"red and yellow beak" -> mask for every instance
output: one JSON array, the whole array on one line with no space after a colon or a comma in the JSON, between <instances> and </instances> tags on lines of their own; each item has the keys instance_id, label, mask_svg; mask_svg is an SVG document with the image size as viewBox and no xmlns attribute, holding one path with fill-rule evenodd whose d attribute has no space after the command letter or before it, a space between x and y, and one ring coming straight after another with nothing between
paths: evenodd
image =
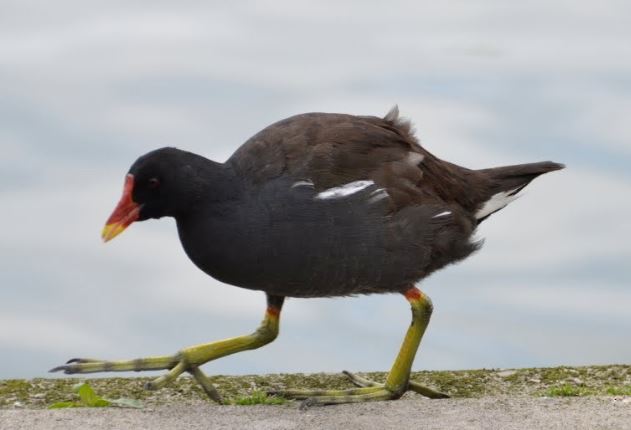
<instances>
[{"instance_id":1,"label":"red and yellow beak","mask_svg":"<svg viewBox=\"0 0 631 430\"><path fill-rule=\"evenodd\" d=\"M131 224L138 219L140 210L140 205L133 201L132 197L132 193L134 185L134 177L131 173L126 176L124 187L123 194L119 202L107 221L105 226L102 231L102 238L105 243L121 233Z\"/></svg>"}]
</instances>

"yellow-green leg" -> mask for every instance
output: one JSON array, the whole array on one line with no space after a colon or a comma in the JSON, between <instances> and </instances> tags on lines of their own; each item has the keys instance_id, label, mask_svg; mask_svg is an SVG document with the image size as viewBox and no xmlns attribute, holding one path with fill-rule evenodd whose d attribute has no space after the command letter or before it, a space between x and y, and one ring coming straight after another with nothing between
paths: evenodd
<instances>
[{"instance_id":1,"label":"yellow-green leg","mask_svg":"<svg viewBox=\"0 0 631 430\"><path fill-rule=\"evenodd\" d=\"M176 354L171 356L160 356L118 361L105 361L93 359L77 358L70 360L64 365L53 368L51 372L62 371L67 374L80 374L100 372L126 371L168 370L167 373L146 384L146 388L152 390L160 389L186 371L190 373L201 386L210 398L220 403L222 402L218 393L207 377L199 367L209 361L239 352L258 348L271 342L277 337L279 330L279 321L280 313L284 299L283 297L267 295L268 306L264 318L257 330L251 334L184 348Z\"/></svg>"},{"instance_id":2,"label":"yellow-green leg","mask_svg":"<svg viewBox=\"0 0 631 430\"><path fill-rule=\"evenodd\" d=\"M415 355L430 319L432 311L432 304L430 299L415 287L411 287L404 294L412 309L412 323L408 329L399 353L389 373L385 383L381 384L352 374L348 372L344 372L359 388L347 390L289 390L273 392L287 397L299 399L305 399L302 406L349 403L379 400L387 400L398 399L409 389L431 398L444 398L448 396L415 383L410 383L409 378Z\"/></svg>"},{"instance_id":3,"label":"yellow-green leg","mask_svg":"<svg viewBox=\"0 0 631 430\"><path fill-rule=\"evenodd\" d=\"M408 384L408 390L410 390L429 398L434 399L449 398L450 396L446 394L436 391L430 388L424 386L414 381L410 380ZM368 387L383 386L384 384L379 383L359 376L347 371L342 371L351 381L353 383L359 387Z\"/></svg>"}]
</instances>

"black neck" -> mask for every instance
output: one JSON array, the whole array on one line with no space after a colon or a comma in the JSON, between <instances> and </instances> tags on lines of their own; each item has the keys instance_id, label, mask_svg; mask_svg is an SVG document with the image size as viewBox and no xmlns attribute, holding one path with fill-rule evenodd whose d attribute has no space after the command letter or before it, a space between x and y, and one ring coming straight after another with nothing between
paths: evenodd
<instances>
[{"instance_id":1,"label":"black neck","mask_svg":"<svg viewBox=\"0 0 631 430\"><path fill-rule=\"evenodd\" d=\"M241 191L241 184L238 177L233 170L228 164L220 163L200 157L200 160L191 160L191 163L187 166L188 170L186 179L190 186L184 188L186 194L179 197L187 203L180 205L181 209L173 216L177 219L186 218L201 211L206 211L216 205L221 206L227 202L231 202L239 198Z\"/></svg>"}]
</instances>

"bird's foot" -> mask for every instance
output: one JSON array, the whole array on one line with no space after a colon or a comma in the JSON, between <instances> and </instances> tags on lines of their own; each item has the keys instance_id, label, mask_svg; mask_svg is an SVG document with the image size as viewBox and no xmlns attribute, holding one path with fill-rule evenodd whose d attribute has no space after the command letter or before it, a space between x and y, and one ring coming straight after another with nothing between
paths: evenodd
<instances>
[{"instance_id":1,"label":"bird's foot","mask_svg":"<svg viewBox=\"0 0 631 430\"><path fill-rule=\"evenodd\" d=\"M409 381L408 385L408 389L424 396L433 399L441 399L450 398L450 396L446 394L432 389L424 386L414 381ZM385 385L359 376L347 371L342 371L351 381L353 383L359 387L366 387L379 386L383 387Z\"/></svg>"},{"instance_id":2,"label":"bird's foot","mask_svg":"<svg viewBox=\"0 0 631 430\"><path fill-rule=\"evenodd\" d=\"M189 372L202 387L205 392L210 398L218 403L223 403L221 397L206 375L199 368L197 364L192 364L188 358L187 349L173 356L166 356L142 358L132 360L108 361L84 358L74 358L70 360L65 364L51 369L50 372L62 372L66 374L81 374L101 372L126 371L169 370L165 374L145 384L145 388L149 390L158 390L177 378L180 375L185 372Z\"/></svg>"},{"instance_id":3,"label":"bird's foot","mask_svg":"<svg viewBox=\"0 0 631 430\"><path fill-rule=\"evenodd\" d=\"M190 373L211 399L219 403L223 403L219 394L208 378L199 367L207 362L239 352L258 348L274 340L278 334L279 316L283 298L274 296L268 296L268 307L261 325L252 334L191 346L183 349L175 355L143 358L133 360L113 361L106 361L82 358L71 359L66 364L53 368L51 372L62 371L66 374L82 374L99 372L126 371L169 370L165 374L147 383L144 387L150 390L157 390L163 387L185 372Z\"/></svg>"},{"instance_id":4,"label":"bird's foot","mask_svg":"<svg viewBox=\"0 0 631 430\"><path fill-rule=\"evenodd\" d=\"M385 387L375 386L373 387L365 387L343 390L302 390L298 389L292 390L268 391L268 395L275 395L287 398L299 400L303 400L300 406L301 411L313 406L320 405L326 405L383 400L392 400L400 397L400 394L395 393L388 390Z\"/></svg>"},{"instance_id":5,"label":"bird's foot","mask_svg":"<svg viewBox=\"0 0 631 430\"><path fill-rule=\"evenodd\" d=\"M383 384L364 378L344 370L344 373L358 388L343 390L301 390L299 389L291 390L269 391L268 394L278 395L283 397L295 399L303 401L300 407L303 410L311 406L364 402L369 401L392 400L399 399L406 390L391 390ZM433 399L444 398L449 398L448 395L438 392L423 386L415 382L409 382L407 389Z\"/></svg>"}]
</instances>

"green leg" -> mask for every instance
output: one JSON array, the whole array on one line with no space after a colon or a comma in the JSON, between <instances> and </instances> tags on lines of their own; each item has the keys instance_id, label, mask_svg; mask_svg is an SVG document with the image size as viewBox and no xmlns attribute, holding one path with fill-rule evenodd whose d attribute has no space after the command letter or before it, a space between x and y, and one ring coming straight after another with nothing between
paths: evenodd
<instances>
[{"instance_id":1,"label":"green leg","mask_svg":"<svg viewBox=\"0 0 631 430\"><path fill-rule=\"evenodd\" d=\"M152 390L160 389L183 373L188 371L200 385L211 399L221 403L221 398L209 380L198 367L209 361L239 352L258 348L273 341L277 337L279 330L279 318L284 298L276 296L267 296L268 306L265 316L258 329L251 334L189 347L172 356L161 356L119 361L106 361L91 359L72 358L64 365L51 369L51 372L62 371L67 374L80 374L100 372L125 371L168 370L167 373L146 384L146 388Z\"/></svg>"},{"instance_id":2,"label":"green leg","mask_svg":"<svg viewBox=\"0 0 631 430\"><path fill-rule=\"evenodd\" d=\"M419 384L408 382L412 365L423 335L429 322L432 311L432 305L430 299L414 286L404 293L412 308L412 323L408 329L401 348L384 384L375 382L344 371L354 384L362 388L351 390L288 390L273 393L296 399L305 399L302 408L315 405L350 403L369 401L398 399L409 389L431 398L444 398L449 396L434 391Z\"/></svg>"}]
</instances>

